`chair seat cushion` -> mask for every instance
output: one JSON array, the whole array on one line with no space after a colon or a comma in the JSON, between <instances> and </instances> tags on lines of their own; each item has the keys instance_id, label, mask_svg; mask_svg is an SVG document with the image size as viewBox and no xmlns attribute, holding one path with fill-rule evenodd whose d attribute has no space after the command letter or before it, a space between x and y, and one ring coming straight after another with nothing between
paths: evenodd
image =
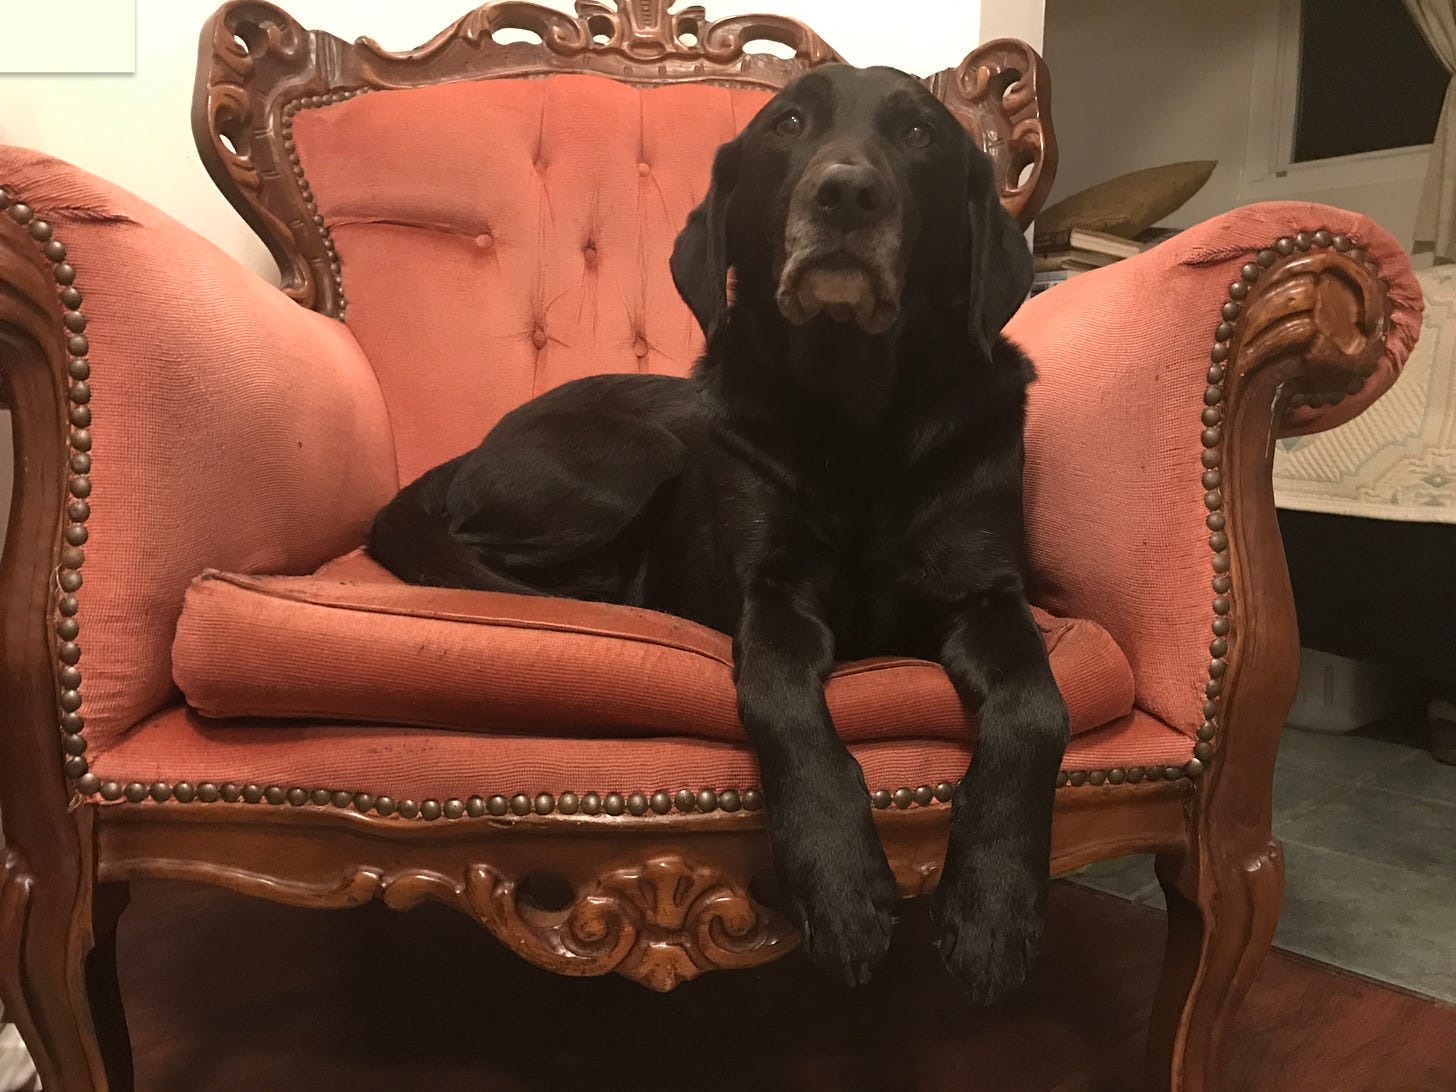
<instances>
[{"instance_id":1,"label":"chair seat cushion","mask_svg":"<svg viewBox=\"0 0 1456 1092\"><path fill-rule=\"evenodd\" d=\"M535 800L542 794L587 793L677 797L682 790L744 791L758 785L758 765L748 744L685 738L627 739L570 739L548 736L491 736L413 727L296 721L212 721L180 705L150 717L113 744L88 755L102 784L102 801L114 803L122 788L188 785L190 796L208 786L247 789L246 798L281 800L288 789L301 788L317 803L326 794L334 806L350 806L357 795L388 796L393 802L466 801L473 797ZM1070 771L1181 768L1191 757L1192 741L1153 716L1139 710L1073 739L1061 765ZM938 785L964 776L972 749L966 740L890 740L849 744L872 792ZM899 807L915 799L903 795Z\"/></svg>"},{"instance_id":2,"label":"chair seat cushion","mask_svg":"<svg viewBox=\"0 0 1456 1092\"><path fill-rule=\"evenodd\" d=\"M173 649L175 679L190 705L205 716L334 720L450 729L484 733L573 737L673 736L741 743L745 738L736 713L729 636L688 621L652 611L600 603L413 586L404 584L357 550L308 577L263 577L207 572L189 589ZM966 739L974 728L940 665L908 658L882 658L839 665L825 685L836 728L849 741L922 738ZM1069 704L1073 733L1085 732L1131 711L1134 686L1128 661L1105 631L1088 621L1057 619L1036 611L1056 679Z\"/></svg>"}]
</instances>

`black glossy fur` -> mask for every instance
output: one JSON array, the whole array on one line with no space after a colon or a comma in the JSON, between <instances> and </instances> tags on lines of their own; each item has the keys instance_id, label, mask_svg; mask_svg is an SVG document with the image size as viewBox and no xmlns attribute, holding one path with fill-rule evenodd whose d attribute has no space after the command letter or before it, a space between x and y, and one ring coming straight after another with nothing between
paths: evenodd
<instances>
[{"instance_id":1,"label":"black glossy fur","mask_svg":"<svg viewBox=\"0 0 1456 1092\"><path fill-rule=\"evenodd\" d=\"M831 727L821 682L836 660L896 653L937 659L982 724L976 755L955 797L948 855L934 904L943 958L979 1002L989 1003L1022 981L1043 925L1054 779L1068 738L1067 713L1028 609L1023 579L1022 438L1030 362L998 334L1028 289L1031 263L1019 231L998 203L989 163L943 106L918 83L893 70L826 66L793 81L714 160L711 191L689 218L672 254L673 279L707 335L707 347L690 380L640 375L597 376L564 385L509 413L474 450L426 473L379 513L370 552L406 581L605 600L671 612L734 633L740 718L758 753L780 888L813 960L850 982L862 982L889 942L896 888L874 827L863 775ZM729 268L736 274L733 302L724 293Z\"/></svg>"}]
</instances>

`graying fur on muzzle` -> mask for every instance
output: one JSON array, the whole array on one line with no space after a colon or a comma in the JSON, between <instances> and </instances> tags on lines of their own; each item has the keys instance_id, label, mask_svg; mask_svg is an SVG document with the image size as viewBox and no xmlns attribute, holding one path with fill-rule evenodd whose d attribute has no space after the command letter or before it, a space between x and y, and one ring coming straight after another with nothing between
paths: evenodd
<instances>
[{"instance_id":1,"label":"graying fur on muzzle","mask_svg":"<svg viewBox=\"0 0 1456 1092\"><path fill-rule=\"evenodd\" d=\"M802 326L822 312L837 321L852 321L872 335L887 331L899 317L903 274L901 259L904 244L903 209L897 199L877 221L862 227L842 231L823 222L816 205L822 167L845 153L828 148L811 162L794 188L786 218L781 267L776 294L777 307L789 321Z\"/></svg>"}]
</instances>

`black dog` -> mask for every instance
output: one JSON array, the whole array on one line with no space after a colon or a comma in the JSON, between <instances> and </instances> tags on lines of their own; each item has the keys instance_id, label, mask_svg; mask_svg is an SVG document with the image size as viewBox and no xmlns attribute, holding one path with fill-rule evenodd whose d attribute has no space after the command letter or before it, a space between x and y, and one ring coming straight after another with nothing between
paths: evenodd
<instances>
[{"instance_id":1,"label":"black dog","mask_svg":"<svg viewBox=\"0 0 1456 1092\"><path fill-rule=\"evenodd\" d=\"M851 983L861 982L889 944L896 887L874 828L863 774L832 728L821 684L835 660L891 653L937 659L980 720L979 746L954 799L949 848L934 905L943 959L983 1004L1021 982L1043 925L1055 773L1068 739L1068 718L1024 594L1022 488L1024 403L1032 365L998 333L1029 289L1031 260L1017 227L999 204L989 161L935 96L902 72L826 65L791 82L714 159L711 189L679 235L670 264L675 283L706 334L706 350L690 380L642 375L597 376L566 384L507 414L476 449L422 475L376 517L370 552L404 580L425 584L604 600L668 611L734 634L738 712L758 755L780 888L810 956Z\"/></svg>"}]
</instances>

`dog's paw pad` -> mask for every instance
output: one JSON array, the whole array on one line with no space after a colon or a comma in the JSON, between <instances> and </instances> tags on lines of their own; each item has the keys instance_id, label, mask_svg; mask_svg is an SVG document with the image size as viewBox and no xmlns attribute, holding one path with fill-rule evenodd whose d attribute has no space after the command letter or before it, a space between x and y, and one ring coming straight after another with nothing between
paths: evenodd
<instances>
[{"instance_id":1,"label":"dog's paw pad","mask_svg":"<svg viewBox=\"0 0 1456 1092\"><path fill-rule=\"evenodd\" d=\"M1025 983L1041 928L1005 928L992 923L950 922L941 925L936 942L942 961L964 989L972 1002L980 1007L989 1007Z\"/></svg>"},{"instance_id":2,"label":"dog's paw pad","mask_svg":"<svg viewBox=\"0 0 1456 1092\"><path fill-rule=\"evenodd\" d=\"M781 885L791 917L798 923L805 952L815 964L851 986L868 982L872 970L888 949L894 928L897 891L894 879L871 827L864 838L846 837L843 831L835 831L828 843L813 850L806 841L795 846L810 852L785 854L779 865Z\"/></svg>"},{"instance_id":3,"label":"dog's paw pad","mask_svg":"<svg viewBox=\"0 0 1456 1092\"><path fill-rule=\"evenodd\" d=\"M937 946L944 964L977 1005L989 1006L1020 986L1027 977L1044 925L1044 880L1029 875L1018 877L1014 868L969 872L954 870L942 879L931 907L937 930Z\"/></svg>"},{"instance_id":4,"label":"dog's paw pad","mask_svg":"<svg viewBox=\"0 0 1456 1092\"><path fill-rule=\"evenodd\" d=\"M876 908L867 898L861 897L819 907L807 913L801 925L801 936L806 953L817 966L849 985L862 985L869 981L874 967L888 950L893 929L893 914Z\"/></svg>"}]
</instances>

